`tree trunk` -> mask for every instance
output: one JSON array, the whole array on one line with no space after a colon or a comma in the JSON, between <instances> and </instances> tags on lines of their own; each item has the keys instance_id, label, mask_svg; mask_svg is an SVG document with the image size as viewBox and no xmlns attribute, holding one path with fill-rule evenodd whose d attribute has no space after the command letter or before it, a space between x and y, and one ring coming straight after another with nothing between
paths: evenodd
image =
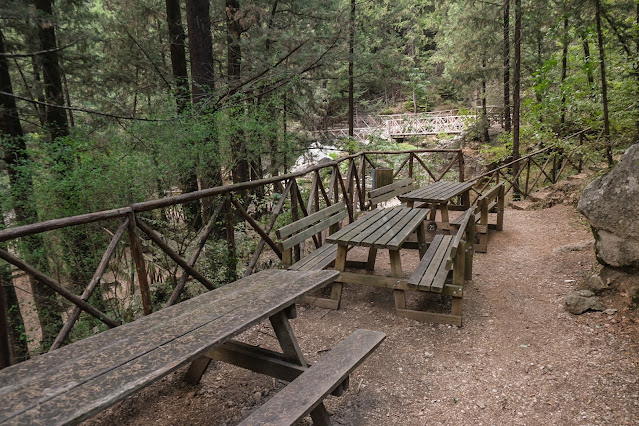
<instances>
[{"instance_id":1,"label":"tree trunk","mask_svg":"<svg viewBox=\"0 0 639 426\"><path fill-rule=\"evenodd\" d=\"M16 219L19 224L33 223L37 221L37 215L32 201L33 183L29 167L25 167L29 162L15 100L12 96L0 95L0 132L5 161L9 178L10 192ZM62 324L56 293L47 286L30 277L30 281L45 344L52 342ZM44 244L39 234L24 239L24 245L19 248L23 257L27 258L33 265L43 268L46 257L42 252ZM12 86L6 57L0 55L0 91L12 94ZM0 53L4 53L4 38L0 30ZM13 326L20 326L12 321ZM12 302L10 296L8 302Z\"/></svg>"},{"instance_id":2,"label":"tree trunk","mask_svg":"<svg viewBox=\"0 0 639 426\"><path fill-rule=\"evenodd\" d=\"M504 12L503 19L503 61L504 65L503 72L503 84L504 118L504 128L506 132L511 132L511 126L510 95L510 24L510 0L504 0L503 5Z\"/></svg>"},{"instance_id":3,"label":"tree trunk","mask_svg":"<svg viewBox=\"0 0 639 426\"><path fill-rule=\"evenodd\" d=\"M355 0L351 0L351 5L349 25L349 51L348 74L349 91L348 96L348 115L349 135L350 139L354 137L354 46L355 24Z\"/></svg>"},{"instance_id":4,"label":"tree trunk","mask_svg":"<svg viewBox=\"0 0 639 426\"><path fill-rule=\"evenodd\" d=\"M239 13L240 5L239 0L226 0L227 46L227 74L229 87L229 91L235 91L235 88L240 85L241 75L241 46L240 42L242 31ZM244 138L243 132L238 130L231 135L231 141L233 160L232 178L234 183L244 182L249 180L249 157L247 148ZM237 121L242 120L243 111L240 105L231 109L232 120Z\"/></svg>"},{"instance_id":5,"label":"tree trunk","mask_svg":"<svg viewBox=\"0 0 639 426\"><path fill-rule=\"evenodd\" d=\"M589 85L589 89L592 90L594 86L594 78L591 65L591 56L589 44L588 40L585 33L582 33L582 39L586 68L586 72Z\"/></svg>"},{"instance_id":6,"label":"tree trunk","mask_svg":"<svg viewBox=\"0 0 639 426\"><path fill-rule=\"evenodd\" d=\"M52 10L52 0L35 0L35 5L37 13L37 20L39 28L38 34L40 42L40 49L45 52L39 56L41 61L46 103L56 105L64 106L65 102L58 56L54 20ZM46 126L51 135L51 140L68 135L68 124L65 109L46 106ZM68 161L68 159L63 159L63 161Z\"/></svg>"},{"instance_id":7,"label":"tree trunk","mask_svg":"<svg viewBox=\"0 0 639 426\"><path fill-rule=\"evenodd\" d=\"M7 313L8 312L8 308L5 297L4 287L10 287L9 283L5 284L4 280L0 280L0 356L0 370L12 365L11 360L10 351L9 328ZM1 275L5 275L4 270ZM9 274L8 273L10 279L10 272Z\"/></svg>"},{"instance_id":8,"label":"tree trunk","mask_svg":"<svg viewBox=\"0 0 639 426\"><path fill-rule=\"evenodd\" d=\"M566 107L566 98L564 85L567 75L567 66L568 44L569 43L568 36L568 18L564 16L563 24L564 22L564 33L562 37L562 58L561 81L560 87L561 93L561 103L560 126L560 130L559 134L563 137L566 133L565 125Z\"/></svg>"},{"instance_id":9,"label":"tree trunk","mask_svg":"<svg viewBox=\"0 0 639 426\"><path fill-rule=\"evenodd\" d=\"M486 79L485 75L486 61L484 58L482 61L482 66L483 70L481 82L481 102L482 108L481 123L482 139L484 142L488 142L490 138L489 135L489 129L487 111L486 86Z\"/></svg>"},{"instance_id":10,"label":"tree trunk","mask_svg":"<svg viewBox=\"0 0 639 426\"><path fill-rule=\"evenodd\" d=\"M513 143L512 160L517 161L520 156L519 150L520 140L520 103L521 61L521 0L515 0L515 24L514 47L515 60L514 69L513 104ZM519 200L520 195L518 180L515 178L513 188L513 200ZM519 171L519 163L515 162L512 169L513 177L517 176Z\"/></svg>"},{"instance_id":11,"label":"tree trunk","mask_svg":"<svg viewBox=\"0 0 639 426\"><path fill-rule=\"evenodd\" d=\"M191 76L191 89L193 109L202 113L211 108L206 101L210 100L211 94L215 87L212 41L209 8L209 0L186 0L186 8ZM204 180L211 186L218 186L222 184L220 164L208 164L206 169L210 171ZM198 202L189 203L189 223L196 229L203 225L202 217L198 214L201 210ZM198 179L194 169L190 176L183 182L184 190L189 192L198 190ZM213 145L216 151L219 151L218 140L209 140L208 143ZM214 156L219 159L219 154Z\"/></svg>"},{"instance_id":12,"label":"tree trunk","mask_svg":"<svg viewBox=\"0 0 639 426\"><path fill-rule=\"evenodd\" d=\"M185 49L185 41L186 37L183 29L180 6L180 0L166 0L167 21L170 38L170 51L172 70L175 83L175 95L178 114L182 113L187 108L189 93L188 82L187 65Z\"/></svg>"},{"instance_id":13,"label":"tree trunk","mask_svg":"<svg viewBox=\"0 0 639 426\"><path fill-rule=\"evenodd\" d=\"M212 41L209 11L209 0L186 0L186 8L188 31L189 50L191 63L192 97L194 107L199 105L203 100L207 99L214 88L214 71Z\"/></svg>"},{"instance_id":14,"label":"tree trunk","mask_svg":"<svg viewBox=\"0 0 639 426\"><path fill-rule=\"evenodd\" d=\"M602 91L602 98L604 118L604 137L606 145L606 159L610 167L613 163L610 134L609 113L608 108L607 85L605 65L605 55L601 21L601 7L600 0L595 0L596 23L597 27L598 41L600 62Z\"/></svg>"}]
</instances>

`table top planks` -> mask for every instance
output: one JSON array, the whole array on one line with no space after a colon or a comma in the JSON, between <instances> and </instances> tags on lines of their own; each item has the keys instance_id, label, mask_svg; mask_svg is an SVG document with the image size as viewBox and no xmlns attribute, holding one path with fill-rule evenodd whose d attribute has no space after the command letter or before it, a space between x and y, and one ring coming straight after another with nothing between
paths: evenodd
<instances>
[{"instance_id":1,"label":"table top planks","mask_svg":"<svg viewBox=\"0 0 639 426\"><path fill-rule=\"evenodd\" d=\"M454 197L463 193L471 188L473 184L472 182L452 182L438 181L426 186L398 196L399 199L403 202L407 202L414 201L432 203L442 203L448 201Z\"/></svg>"},{"instance_id":2,"label":"table top planks","mask_svg":"<svg viewBox=\"0 0 639 426\"><path fill-rule=\"evenodd\" d=\"M377 209L364 217L348 225L338 232L328 237L327 242L343 245L364 246L385 249L398 250L401 246L415 230L425 219L429 212L425 209L415 209L404 207L396 207L385 209Z\"/></svg>"},{"instance_id":3,"label":"table top planks","mask_svg":"<svg viewBox=\"0 0 639 426\"><path fill-rule=\"evenodd\" d=\"M335 271L317 271L303 272L268 269L143 318L0 371L0 423L55 424L80 421L180 367L214 346L223 343L250 327L289 306L311 292L334 280L339 273Z\"/></svg>"}]
</instances>

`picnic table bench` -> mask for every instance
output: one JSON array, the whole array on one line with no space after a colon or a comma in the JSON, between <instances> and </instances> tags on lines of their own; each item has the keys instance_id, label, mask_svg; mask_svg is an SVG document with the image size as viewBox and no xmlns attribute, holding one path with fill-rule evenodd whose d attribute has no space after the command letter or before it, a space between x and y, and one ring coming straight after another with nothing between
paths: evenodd
<instances>
[{"instance_id":1,"label":"picnic table bench","mask_svg":"<svg viewBox=\"0 0 639 426\"><path fill-rule=\"evenodd\" d=\"M348 385L348 376L384 339L384 333L359 330L339 344L335 353L329 353L310 369L288 320L295 317L294 304L304 296L331 282L339 273L334 271L301 272L280 270L266 270L126 324L0 371L0 424L75 424L110 406L177 369L190 363L186 378L192 383L197 383L212 359L218 359L287 381L293 381L293 391L297 393L309 392L309 397L301 399L287 391L270 405L280 402L295 408L298 417L310 413L315 424L325 425L330 422L322 401L329 393L340 394ZM281 353L233 341L233 337L268 317L282 349ZM268 424L261 412L257 412L245 424ZM293 424L292 416L285 416L278 424Z\"/></svg>"},{"instance_id":2,"label":"picnic table bench","mask_svg":"<svg viewBox=\"0 0 639 426\"><path fill-rule=\"evenodd\" d=\"M475 213L476 231L478 238L478 243L475 247L475 251L483 253L487 252L488 238L489 229L494 229L498 231L502 231L504 222L505 184L502 182L494 187L489 191L479 197L476 201ZM461 215L451 222L451 225L456 226L460 224L463 218ZM496 224L489 224L489 214L496 214Z\"/></svg>"},{"instance_id":3,"label":"picnic table bench","mask_svg":"<svg viewBox=\"0 0 639 426\"><path fill-rule=\"evenodd\" d=\"M397 315L409 318L432 322L450 323L458 326L462 326L462 306L463 288L465 280L472 280L472 270L474 231L474 209L469 209L459 217L461 217L457 232L453 235L436 235L420 262L408 281L409 285L415 286L417 290L443 294L446 287L446 280L452 270L452 285L446 293L452 297L451 314L445 314L400 310Z\"/></svg>"}]
</instances>

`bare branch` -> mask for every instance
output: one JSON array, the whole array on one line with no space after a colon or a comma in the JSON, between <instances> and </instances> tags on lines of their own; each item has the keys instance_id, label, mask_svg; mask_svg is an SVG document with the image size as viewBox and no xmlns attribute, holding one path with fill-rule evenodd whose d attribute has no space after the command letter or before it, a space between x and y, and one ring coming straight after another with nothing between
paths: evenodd
<instances>
[{"instance_id":1,"label":"bare branch","mask_svg":"<svg viewBox=\"0 0 639 426\"><path fill-rule=\"evenodd\" d=\"M66 49L78 43L81 40L76 40L64 46L53 49L39 51L27 53L20 54L6 53L0 53L0 57L15 58L24 58L37 56Z\"/></svg>"},{"instance_id":2,"label":"bare branch","mask_svg":"<svg viewBox=\"0 0 639 426\"><path fill-rule=\"evenodd\" d=\"M0 91L0 95L7 96L24 101L53 108L57 108L74 111L82 112L95 115L118 119L141 121L152 122L169 122L175 119L155 119L132 117L106 113L98 111L75 107L71 107L53 104L37 101L13 94L8 92Z\"/></svg>"}]
</instances>

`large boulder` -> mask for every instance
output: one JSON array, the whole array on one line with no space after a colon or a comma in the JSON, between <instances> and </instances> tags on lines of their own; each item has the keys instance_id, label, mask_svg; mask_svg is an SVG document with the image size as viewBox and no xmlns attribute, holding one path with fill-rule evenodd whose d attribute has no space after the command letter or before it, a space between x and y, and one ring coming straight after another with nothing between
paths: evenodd
<instances>
[{"instance_id":1,"label":"large boulder","mask_svg":"<svg viewBox=\"0 0 639 426\"><path fill-rule=\"evenodd\" d=\"M598 261L607 266L629 271L639 271L639 144L634 144L626 151L621 160L610 173L593 181L586 187L578 204L578 210L588 219L596 240L595 247Z\"/></svg>"}]
</instances>

